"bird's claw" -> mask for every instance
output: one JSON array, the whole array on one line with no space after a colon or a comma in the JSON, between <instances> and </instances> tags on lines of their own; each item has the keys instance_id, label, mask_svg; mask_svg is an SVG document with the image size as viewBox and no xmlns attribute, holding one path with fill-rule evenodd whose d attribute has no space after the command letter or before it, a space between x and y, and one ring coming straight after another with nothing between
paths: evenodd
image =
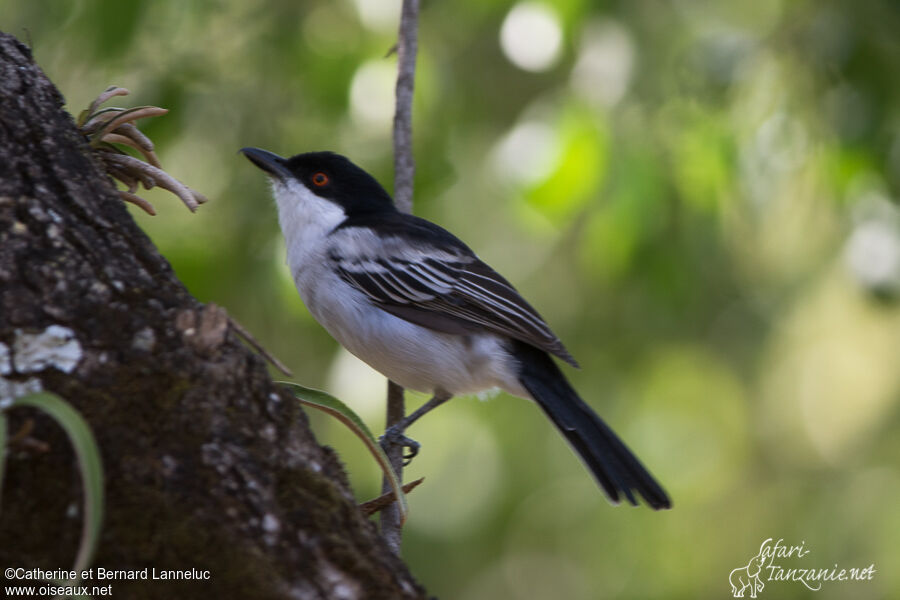
<instances>
[{"instance_id":1,"label":"bird's claw","mask_svg":"<svg viewBox=\"0 0 900 600\"><path fill-rule=\"evenodd\" d=\"M402 433L402 429L393 425L387 429L384 434L380 437L380 441L383 448L394 447L398 445L409 449L409 452L403 454L403 466L407 466L415 456L417 456L420 448L420 444Z\"/></svg>"}]
</instances>

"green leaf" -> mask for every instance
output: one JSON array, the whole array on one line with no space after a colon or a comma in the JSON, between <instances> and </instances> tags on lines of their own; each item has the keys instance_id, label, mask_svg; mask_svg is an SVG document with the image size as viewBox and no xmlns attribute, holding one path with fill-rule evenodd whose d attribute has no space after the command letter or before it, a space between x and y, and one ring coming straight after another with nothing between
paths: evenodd
<instances>
[{"instance_id":1,"label":"green leaf","mask_svg":"<svg viewBox=\"0 0 900 600\"><path fill-rule=\"evenodd\" d=\"M84 514L82 538L73 569L79 572L89 566L98 544L102 523L104 506L103 485L103 469L97 444L87 423L72 406L54 394L47 392L41 392L14 399L10 407L27 406L37 408L52 417L65 431L77 456L84 488Z\"/></svg>"},{"instance_id":2,"label":"green leaf","mask_svg":"<svg viewBox=\"0 0 900 600\"><path fill-rule=\"evenodd\" d=\"M389 460L379 444L363 421L353 410L340 400L322 391L306 387L290 382L277 382L287 387L301 403L321 410L333 416L343 423L356 435L361 439L380 466L384 474L388 479L399 506L401 523L405 522L408 514L408 504L399 479L390 464Z\"/></svg>"}]
</instances>

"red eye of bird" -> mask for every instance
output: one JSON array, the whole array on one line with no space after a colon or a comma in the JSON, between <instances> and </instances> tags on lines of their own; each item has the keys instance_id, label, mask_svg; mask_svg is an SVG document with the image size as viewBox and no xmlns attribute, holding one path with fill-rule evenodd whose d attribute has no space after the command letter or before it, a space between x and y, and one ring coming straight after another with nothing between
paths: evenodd
<instances>
[{"instance_id":1,"label":"red eye of bird","mask_svg":"<svg viewBox=\"0 0 900 600\"><path fill-rule=\"evenodd\" d=\"M321 187L325 185L329 182L329 177L323 172L316 172L312 177L312 181L314 185Z\"/></svg>"}]
</instances>

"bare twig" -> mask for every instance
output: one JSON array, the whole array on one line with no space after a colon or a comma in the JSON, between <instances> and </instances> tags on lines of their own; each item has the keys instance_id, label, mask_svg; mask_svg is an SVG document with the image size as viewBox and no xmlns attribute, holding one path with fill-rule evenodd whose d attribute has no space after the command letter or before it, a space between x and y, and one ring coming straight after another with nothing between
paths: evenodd
<instances>
[{"instance_id":1,"label":"bare twig","mask_svg":"<svg viewBox=\"0 0 900 600\"><path fill-rule=\"evenodd\" d=\"M262 356L285 375L291 377L292 373L284 364L262 346L252 335L252 334L232 317L229 316L229 320L232 327L242 338Z\"/></svg>"},{"instance_id":2,"label":"bare twig","mask_svg":"<svg viewBox=\"0 0 900 600\"><path fill-rule=\"evenodd\" d=\"M22 426L7 442L8 448L20 448L29 452L42 453L47 453L51 449L49 444L31 436L34 430L34 420L29 418L25 422ZM405 487L415 487L421 480L417 482L413 482L408 486L404 486L404 492L408 491ZM374 503L381 500L381 496L365 504ZM393 502L393 497L387 501Z\"/></svg>"},{"instance_id":3,"label":"bare twig","mask_svg":"<svg viewBox=\"0 0 900 600\"><path fill-rule=\"evenodd\" d=\"M398 209L407 213L412 213L413 185L415 167L412 149L412 105L417 47L417 28L419 0L403 0L397 43L398 73L395 91L396 101L393 128L393 140L395 175L394 198ZM381 533L395 553L400 554L402 524L399 511L394 504L381 511ZM405 415L403 387L389 380L387 394L386 429L400 423ZM385 451L398 478L402 483L403 447L399 445L387 446ZM383 492L389 492L389 481L385 477L382 488Z\"/></svg>"},{"instance_id":4,"label":"bare twig","mask_svg":"<svg viewBox=\"0 0 900 600\"><path fill-rule=\"evenodd\" d=\"M396 103L393 127L393 139L395 174L394 196L397 207L403 212L411 213L413 200L413 183L415 167L412 149L412 104L414 88L417 47L417 25L419 6L419 0L403 0L397 48L398 60L398 74L395 91Z\"/></svg>"},{"instance_id":5,"label":"bare twig","mask_svg":"<svg viewBox=\"0 0 900 600\"><path fill-rule=\"evenodd\" d=\"M392 490L378 497L360 504L359 507L365 516L370 516L380 511L393 504L397 497ZM402 486L403 493L407 494L424 481L424 476Z\"/></svg>"},{"instance_id":6,"label":"bare twig","mask_svg":"<svg viewBox=\"0 0 900 600\"><path fill-rule=\"evenodd\" d=\"M30 436L34 429L34 419L28 417L17 432L8 439L7 444L13 446L25 438ZM366 504L375 501L373 500Z\"/></svg>"},{"instance_id":7,"label":"bare twig","mask_svg":"<svg viewBox=\"0 0 900 600\"><path fill-rule=\"evenodd\" d=\"M402 534L402 524L400 512L396 504L385 508L381 513L380 520L382 535L388 544L396 554L400 553ZM386 430L402 421L405 415L404 389L393 381L388 381L386 405ZM383 444L384 451L398 479L402 484L403 456L403 446L399 444ZM390 480L384 476L382 486L382 492L388 494L391 490Z\"/></svg>"}]
</instances>

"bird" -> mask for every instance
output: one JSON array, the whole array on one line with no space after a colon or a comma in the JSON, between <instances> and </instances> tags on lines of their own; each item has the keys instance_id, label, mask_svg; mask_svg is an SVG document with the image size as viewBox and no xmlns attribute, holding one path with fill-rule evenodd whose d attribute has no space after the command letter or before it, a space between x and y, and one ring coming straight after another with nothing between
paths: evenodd
<instances>
[{"instance_id":1,"label":"bird","mask_svg":"<svg viewBox=\"0 0 900 600\"><path fill-rule=\"evenodd\" d=\"M300 297L311 314L344 348L403 388L434 394L431 400L401 422L405 428L426 411L458 395L477 393L497 388L535 402L571 445L614 505L623 500L638 507L638 495L653 510L672 508L667 493L623 442L573 388L552 356L578 368L577 362L539 314L512 285L452 233L429 221L398 210L389 194L374 177L342 155L327 151L304 152L287 158L260 148L246 147L240 151L268 176L287 250L287 262Z\"/></svg>"}]
</instances>

